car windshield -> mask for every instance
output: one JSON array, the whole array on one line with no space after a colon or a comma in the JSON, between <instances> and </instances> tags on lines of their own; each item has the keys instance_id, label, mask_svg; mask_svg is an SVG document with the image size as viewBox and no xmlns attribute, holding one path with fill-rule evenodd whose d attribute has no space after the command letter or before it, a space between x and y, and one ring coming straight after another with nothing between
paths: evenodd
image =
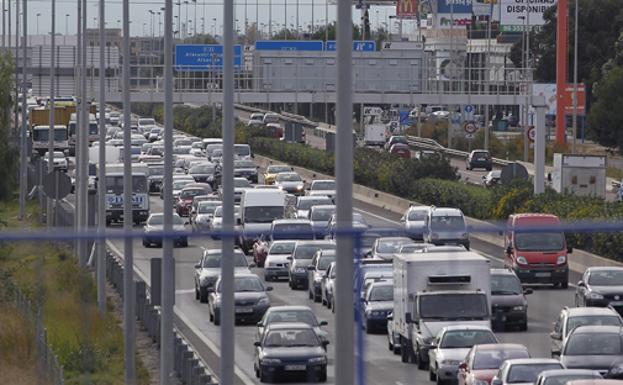
<instances>
[{"instance_id":1,"label":"car windshield","mask_svg":"<svg viewBox=\"0 0 623 385\"><path fill-rule=\"evenodd\" d=\"M602 378L594 375L586 374L560 374L562 375L551 376L545 379L542 383L542 385L566 385L569 381L576 380L587 379Z\"/></svg>"},{"instance_id":2,"label":"car windshield","mask_svg":"<svg viewBox=\"0 0 623 385\"><path fill-rule=\"evenodd\" d=\"M335 244L326 243L328 244L298 245L294 251L294 259L311 259L316 252L321 249L326 250L335 250Z\"/></svg>"},{"instance_id":3,"label":"car windshield","mask_svg":"<svg viewBox=\"0 0 623 385\"><path fill-rule=\"evenodd\" d=\"M566 330L569 332L580 326L595 325L608 325L617 326L622 325L620 317L613 315L612 316L606 315L597 315L593 316L579 316L569 317L567 321L567 325Z\"/></svg>"},{"instance_id":4,"label":"car windshield","mask_svg":"<svg viewBox=\"0 0 623 385\"><path fill-rule=\"evenodd\" d=\"M236 277L234 281L234 292L259 292L264 291L264 287L258 277L254 276L247 277Z\"/></svg>"},{"instance_id":5,"label":"car windshield","mask_svg":"<svg viewBox=\"0 0 623 385\"><path fill-rule=\"evenodd\" d=\"M309 223L281 223L273 226L272 239L308 239L313 240L313 230Z\"/></svg>"},{"instance_id":6,"label":"car windshield","mask_svg":"<svg viewBox=\"0 0 623 385\"><path fill-rule=\"evenodd\" d=\"M424 210L412 210L409 212L408 219L410 221L423 221L426 219L428 212Z\"/></svg>"},{"instance_id":7,"label":"car windshield","mask_svg":"<svg viewBox=\"0 0 623 385\"><path fill-rule=\"evenodd\" d=\"M393 301L393 286L385 285L380 285L372 288L369 297L369 301Z\"/></svg>"},{"instance_id":8,"label":"car windshield","mask_svg":"<svg viewBox=\"0 0 623 385\"><path fill-rule=\"evenodd\" d=\"M247 179L243 178L235 178L234 181L234 187L237 188L250 188L251 186L251 184Z\"/></svg>"},{"instance_id":9,"label":"car windshield","mask_svg":"<svg viewBox=\"0 0 623 385\"><path fill-rule=\"evenodd\" d=\"M386 240L381 240L377 243L376 252L381 253L398 253L402 244L411 242L411 240L393 239Z\"/></svg>"},{"instance_id":10,"label":"car windshield","mask_svg":"<svg viewBox=\"0 0 623 385\"><path fill-rule=\"evenodd\" d=\"M465 225L464 218L458 215L450 216L442 216L433 216L431 220L431 226L434 231L465 231Z\"/></svg>"},{"instance_id":11,"label":"car windshield","mask_svg":"<svg viewBox=\"0 0 623 385\"><path fill-rule=\"evenodd\" d=\"M521 294L523 291L520 280L516 276L509 274L491 274L491 295L510 295Z\"/></svg>"},{"instance_id":12,"label":"car windshield","mask_svg":"<svg viewBox=\"0 0 623 385\"><path fill-rule=\"evenodd\" d=\"M151 125L155 125L155 120L150 118L143 118L139 119L139 124L143 126Z\"/></svg>"},{"instance_id":13,"label":"car windshield","mask_svg":"<svg viewBox=\"0 0 623 385\"><path fill-rule=\"evenodd\" d=\"M204 268L220 268L221 259L222 255L218 253L212 254L207 254L206 258L204 258L202 266ZM239 253L234 253L234 267L246 267L248 266L246 258L243 254Z\"/></svg>"},{"instance_id":14,"label":"car windshield","mask_svg":"<svg viewBox=\"0 0 623 385\"><path fill-rule=\"evenodd\" d=\"M178 147L181 146L192 146L192 142L190 140L184 139L179 139L174 142L174 146Z\"/></svg>"},{"instance_id":15,"label":"car windshield","mask_svg":"<svg viewBox=\"0 0 623 385\"><path fill-rule=\"evenodd\" d=\"M191 149L191 147L175 147L173 150L173 154L180 155L189 154Z\"/></svg>"},{"instance_id":16,"label":"car windshield","mask_svg":"<svg viewBox=\"0 0 623 385\"><path fill-rule=\"evenodd\" d=\"M180 198L185 199L193 198L194 197L199 195L203 195L206 193L205 189L185 189L187 190L183 190L180 194Z\"/></svg>"},{"instance_id":17,"label":"car windshield","mask_svg":"<svg viewBox=\"0 0 623 385\"><path fill-rule=\"evenodd\" d=\"M164 175L164 167L149 167L149 174L150 176L159 175Z\"/></svg>"},{"instance_id":18,"label":"car windshield","mask_svg":"<svg viewBox=\"0 0 623 385\"><path fill-rule=\"evenodd\" d=\"M335 255L324 255L318 259L317 270L322 271L328 270L327 269L331 263L335 261L336 259Z\"/></svg>"},{"instance_id":19,"label":"car windshield","mask_svg":"<svg viewBox=\"0 0 623 385\"><path fill-rule=\"evenodd\" d=\"M163 225L164 223L164 216L161 214L151 215L147 222L149 226L159 225ZM184 224L184 222L181 217L177 215L173 215L173 224L175 225L179 225Z\"/></svg>"},{"instance_id":20,"label":"car windshield","mask_svg":"<svg viewBox=\"0 0 623 385\"><path fill-rule=\"evenodd\" d=\"M121 195L123 192L123 176L106 176L106 190L108 194L112 194ZM134 193L145 193L147 188L146 182L146 178L143 176L132 176L132 189Z\"/></svg>"},{"instance_id":21,"label":"car windshield","mask_svg":"<svg viewBox=\"0 0 623 385\"><path fill-rule=\"evenodd\" d=\"M265 323L266 326L273 323L277 323L300 322L305 323L311 326L317 326L318 324L316 317L312 311L308 310L280 310L278 311L271 311L267 316Z\"/></svg>"},{"instance_id":22,"label":"car windshield","mask_svg":"<svg viewBox=\"0 0 623 385\"><path fill-rule=\"evenodd\" d=\"M374 235L368 235L364 233L360 238L361 246L361 247L365 249L371 249L378 238L378 237Z\"/></svg>"},{"instance_id":23,"label":"car windshield","mask_svg":"<svg viewBox=\"0 0 623 385\"><path fill-rule=\"evenodd\" d=\"M478 350L474 357L473 369L477 370L498 369L505 360L521 358L529 358L529 354L527 350L519 349L504 349L500 350Z\"/></svg>"},{"instance_id":24,"label":"car windshield","mask_svg":"<svg viewBox=\"0 0 623 385\"><path fill-rule=\"evenodd\" d=\"M235 154L239 156L245 156L250 155L250 147L247 145L235 145L234 148Z\"/></svg>"},{"instance_id":25,"label":"car windshield","mask_svg":"<svg viewBox=\"0 0 623 385\"><path fill-rule=\"evenodd\" d=\"M218 206L219 204L220 206L221 202L201 202L198 207L197 212L201 214L213 214Z\"/></svg>"},{"instance_id":26,"label":"car windshield","mask_svg":"<svg viewBox=\"0 0 623 385\"><path fill-rule=\"evenodd\" d=\"M278 165L276 166L268 166L266 172L269 174L276 174L282 172L286 172L291 171L291 170L289 166L284 166Z\"/></svg>"},{"instance_id":27,"label":"car windshield","mask_svg":"<svg viewBox=\"0 0 623 385\"><path fill-rule=\"evenodd\" d=\"M524 251L559 251L564 249L565 241L564 233L542 233L538 232L534 233L522 232L515 233L515 243L517 250Z\"/></svg>"},{"instance_id":28,"label":"car windshield","mask_svg":"<svg viewBox=\"0 0 623 385\"><path fill-rule=\"evenodd\" d=\"M622 285L623 279L623 270L605 270L601 271L595 271L591 272L588 281L589 285L600 286L618 286Z\"/></svg>"},{"instance_id":29,"label":"car windshield","mask_svg":"<svg viewBox=\"0 0 623 385\"><path fill-rule=\"evenodd\" d=\"M473 157L476 158L487 158L491 155L487 152L479 151L481 152L474 152Z\"/></svg>"},{"instance_id":30,"label":"car windshield","mask_svg":"<svg viewBox=\"0 0 623 385\"><path fill-rule=\"evenodd\" d=\"M507 377L506 383L512 384L513 383L534 383L540 373L546 370L562 369L562 364L552 364L517 364L512 366L509 371Z\"/></svg>"},{"instance_id":31,"label":"car windshield","mask_svg":"<svg viewBox=\"0 0 623 385\"><path fill-rule=\"evenodd\" d=\"M33 140L41 142L44 141L48 141L49 135L48 137L49 128L43 129L39 129L35 128L33 131ZM58 129L54 128L54 141L65 141L68 137L68 133L67 129Z\"/></svg>"},{"instance_id":32,"label":"car windshield","mask_svg":"<svg viewBox=\"0 0 623 385\"><path fill-rule=\"evenodd\" d=\"M295 242L273 242L271 246L270 247L268 255L269 254L290 254L294 251Z\"/></svg>"},{"instance_id":33,"label":"car windshield","mask_svg":"<svg viewBox=\"0 0 623 385\"><path fill-rule=\"evenodd\" d=\"M176 190L180 190L185 187L188 183L189 184L193 182L186 180L182 180L184 181L174 181L173 184L173 189Z\"/></svg>"},{"instance_id":34,"label":"car windshield","mask_svg":"<svg viewBox=\"0 0 623 385\"><path fill-rule=\"evenodd\" d=\"M220 206L216 208L214 212L214 217L222 217L223 214L222 209L223 211L222 206ZM238 206L234 206L234 214L235 216L239 216L240 212L240 207Z\"/></svg>"},{"instance_id":35,"label":"car windshield","mask_svg":"<svg viewBox=\"0 0 623 385\"><path fill-rule=\"evenodd\" d=\"M283 206L259 206L255 207L246 207L244 212L245 222L248 223L270 223L274 220L283 218L285 210Z\"/></svg>"},{"instance_id":36,"label":"car windshield","mask_svg":"<svg viewBox=\"0 0 623 385\"><path fill-rule=\"evenodd\" d=\"M189 171L190 174L213 174L215 171L215 166L213 165L203 164L199 164L190 168Z\"/></svg>"},{"instance_id":37,"label":"car windshield","mask_svg":"<svg viewBox=\"0 0 623 385\"><path fill-rule=\"evenodd\" d=\"M475 345L480 344L496 343L497 341L495 337L491 331L483 330L453 330L445 333L440 343L440 348L445 349L455 349L470 348Z\"/></svg>"},{"instance_id":38,"label":"car windshield","mask_svg":"<svg viewBox=\"0 0 623 385\"><path fill-rule=\"evenodd\" d=\"M314 221L328 221L335 212L336 211L335 207L331 207L333 208L324 208L316 209L312 210L311 216L311 220Z\"/></svg>"},{"instance_id":39,"label":"car windshield","mask_svg":"<svg viewBox=\"0 0 623 385\"><path fill-rule=\"evenodd\" d=\"M334 181L317 181L312 184L312 185L310 189L313 190L335 190L336 186Z\"/></svg>"},{"instance_id":40,"label":"car windshield","mask_svg":"<svg viewBox=\"0 0 623 385\"><path fill-rule=\"evenodd\" d=\"M565 345L564 355L575 356L610 355L619 355L623 354L620 335L615 333L573 333L570 336Z\"/></svg>"},{"instance_id":41,"label":"car windshield","mask_svg":"<svg viewBox=\"0 0 623 385\"><path fill-rule=\"evenodd\" d=\"M309 210L312 206L319 205L332 204L332 201L328 198L319 198L321 199L315 198L317 199L299 199L297 202L297 209L300 210Z\"/></svg>"},{"instance_id":42,"label":"car windshield","mask_svg":"<svg viewBox=\"0 0 623 385\"><path fill-rule=\"evenodd\" d=\"M419 306L419 314L422 319L437 319L441 320L454 319L480 319L489 315L486 296L481 294L439 294L435 295L424 295L420 297Z\"/></svg>"},{"instance_id":43,"label":"car windshield","mask_svg":"<svg viewBox=\"0 0 623 385\"><path fill-rule=\"evenodd\" d=\"M251 168L255 169L256 167L256 165L252 162L254 161L246 160L238 160L234 161L234 167L235 169L242 168Z\"/></svg>"},{"instance_id":44,"label":"car windshield","mask_svg":"<svg viewBox=\"0 0 623 385\"><path fill-rule=\"evenodd\" d=\"M268 332L264 340L264 347L314 347L319 345L319 341L314 331L310 329L293 329L289 330L276 330Z\"/></svg>"},{"instance_id":45,"label":"car windshield","mask_svg":"<svg viewBox=\"0 0 623 385\"><path fill-rule=\"evenodd\" d=\"M276 181L286 181L291 182L302 181L301 177L297 174L289 173L285 174L278 174L276 177Z\"/></svg>"}]
</instances>

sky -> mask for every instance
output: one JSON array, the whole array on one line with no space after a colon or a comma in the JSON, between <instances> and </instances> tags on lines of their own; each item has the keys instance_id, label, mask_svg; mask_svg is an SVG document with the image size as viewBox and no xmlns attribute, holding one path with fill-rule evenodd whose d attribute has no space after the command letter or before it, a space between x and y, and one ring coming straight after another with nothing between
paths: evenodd
<instances>
[{"instance_id":1,"label":"sky","mask_svg":"<svg viewBox=\"0 0 623 385\"><path fill-rule=\"evenodd\" d=\"M264 31L268 33L269 2L272 2L272 21L280 26L273 26L273 32L283 27L284 19L287 11L288 24L294 26L296 22L297 0L285 0L288 7L284 7L284 0L237 0L235 4L235 19L239 20L239 30L244 30L244 17L245 1L247 2L247 17L249 26L259 18L259 22L266 25ZM205 32L212 34L215 29L218 36L222 34L222 24L223 2L218 0L197 0L196 4L189 0L187 7L182 0L181 17L183 24L189 19L188 28L193 29L194 23L198 24L196 32L201 32L205 27ZM151 35L152 17L149 11L159 12L164 5L164 0L130 0L131 36ZM50 34L51 16L51 0L28 0L28 24L29 34ZM77 0L56 0L56 29L59 34L75 34L77 25ZM312 19L312 3L314 24L324 25L325 19L325 0L299 0L299 25L310 24ZM106 28L121 28L122 10L122 0L106 0ZM377 24L390 21L388 17L395 14L395 6L373 6L370 11L370 21L373 28L377 28ZM98 5L100 0L87 0L88 27L93 28L97 25ZM16 0L0 0L6 10L10 2L12 13L12 28L15 27L15 10ZM161 16L153 15L154 34L158 35L159 25L159 19L164 20L164 11ZM328 9L329 21L334 20L336 14L335 5L329 4ZM359 22L361 13L353 8L353 21ZM178 0L174 0L174 15L178 16L179 8L175 4ZM205 16L205 23L200 19ZM176 24L174 30L178 29Z\"/></svg>"}]
</instances>

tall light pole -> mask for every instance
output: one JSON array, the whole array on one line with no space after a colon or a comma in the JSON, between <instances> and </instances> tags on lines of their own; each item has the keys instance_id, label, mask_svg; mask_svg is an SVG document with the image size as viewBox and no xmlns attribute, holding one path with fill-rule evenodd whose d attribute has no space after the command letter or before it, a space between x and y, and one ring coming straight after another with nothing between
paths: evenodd
<instances>
[{"instance_id":1,"label":"tall light pole","mask_svg":"<svg viewBox=\"0 0 623 385\"><path fill-rule=\"evenodd\" d=\"M66 45L66 37L68 36L69 32L68 27L69 29L69 20L70 14L66 13L68 14L65 14L65 33L64 37L63 44Z\"/></svg>"},{"instance_id":2,"label":"tall light pole","mask_svg":"<svg viewBox=\"0 0 623 385\"><path fill-rule=\"evenodd\" d=\"M189 30L188 26L189 22L188 11L189 1L187 0L184 1L185 7L185 23L184 34L184 38L187 38L188 36L188 30Z\"/></svg>"},{"instance_id":3,"label":"tall light pole","mask_svg":"<svg viewBox=\"0 0 623 385\"><path fill-rule=\"evenodd\" d=\"M36 24L37 22L36 29L36 34L38 37L39 33L39 18L41 15L41 13L36 13ZM31 39L31 43L32 45L32 41ZM32 40L32 37L31 38Z\"/></svg>"},{"instance_id":4,"label":"tall light pole","mask_svg":"<svg viewBox=\"0 0 623 385\"><path fill-rule=\"evenodd\" d=\"M197 35L197 0L192 0L192 1L194 4L194 14L193 25L193 29L194 35Z\"/></svg>"},{"instance_id":5,"label":"tall light pole","mask_svg":"<svg viewBox=\"0 0 623 385\"><path fill-rule=\"evenodd\" d=\"M578 93L578 39L579 17L579 4L578 0L575 0L575 6L574 15L575 19L574 26L574 53L573 76L573 105L572 128L573 135L572 146L572 152L576 153L577 126L578 106L578 99L577 101Z\"/></svg>"},{"instance_id":6,"label":"tall light pole","mask_svg":"<svg viewBox=\"0 0 623 385\"><path fill-rule=\"evenodd\" d=\"M98 177L99 181L105 181L105 176L106 154L105 147L106 135L105 112L106 105L105 96L105 12L105 0L99 0L99 17L100 21L99 28L99 126L99 142ZM98 203L97 216L98 221L97 226L100 237L98 241L96 270L97 296L98 309L101 315L106 312L105 275L106 252L105 239L103 238L106 228L106 222L105 207L106 197L103 189L98 189L97 192Z\"/></svg>"},{"instance_id":7,"label":"tall light pole","mask_svg":"<svg viewBox=\"0 0 623 385\"><path fill-rule=\"evenodd\" d=\"M50 58L50 80L49 103L49 122L48 145L48 173L54 173L54 161L53 163L55 128L55 55L55 35L56 25L55 21L56 11L56 0L52 0L51 5L51 35ZM49 198L47 200L47 216L46 225L49 230L55 224L56 216L56 212L53 206L53 200ZM42 14L37 12L37 36L38 34L39 16ZM24 95L24 103L25 101L25 93Z\"/></svg>"},{"instance_id":8,"label":"tall light pole","mask_svg":"<svg viewBox=\"0 0 623 385\"><path fill-rule=\"evenodd\" d=\"M268 0L268 24L268 39L271 39L272 37L272 0Z\"/></svg>"}]
</instances>

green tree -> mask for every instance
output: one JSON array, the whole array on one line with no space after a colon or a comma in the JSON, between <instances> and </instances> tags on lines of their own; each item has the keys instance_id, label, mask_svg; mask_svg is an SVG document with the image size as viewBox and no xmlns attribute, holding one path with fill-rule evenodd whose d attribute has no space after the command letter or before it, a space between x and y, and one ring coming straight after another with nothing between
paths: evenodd
<instances>
[{"instance_id":1,"label":"green tree","mask_svg":"<svg viewBox=\"0 0 623 385\"><path fill-rule=\"evenodd\" d=\"M623 115L621 112L621 106L623 106L623 73L623 66L615 66L605 75L598 85L595 97L595 101L591 108L588 117L589 134L592 139L605 146L618 147L621 153L623 149Z\"/></svg>"},{"instance_id":2,"label":"green tree","mask_svg":"<svg viewBox=\"0 0 623 385\"><path fill-rule=\"evenodd\" d=\"M14 143L10 141L10 132L13 101L12 96L12 92L15 88L14 77L14 60L10 53L0 54L0 165L0 180L3 180L0 184L0 200L5 200L10 199L16 187L17 164L18 152Z\"/></svg>"}]
</instances>

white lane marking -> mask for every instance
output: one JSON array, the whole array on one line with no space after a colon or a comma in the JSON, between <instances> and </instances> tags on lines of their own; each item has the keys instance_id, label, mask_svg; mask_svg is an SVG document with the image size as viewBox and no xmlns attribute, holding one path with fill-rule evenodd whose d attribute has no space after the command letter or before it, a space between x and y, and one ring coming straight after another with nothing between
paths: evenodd
<instances>
[{"instance_id":1,"label":"white lane marking","mask_svg":"<svg viewBox=\"0 0 623 385\"><path fill-rule=\"evenodd\" d=\"M203 332L199 330L191 320L184 315L182 311L177 311L179 310L176 305L175 309L175 313L198 338L220 359L220 350ZM235 373L245 385L255 385L254 381L242 371L238 365L234 365L234 371Z\"/></svg>"}]
</instances>

